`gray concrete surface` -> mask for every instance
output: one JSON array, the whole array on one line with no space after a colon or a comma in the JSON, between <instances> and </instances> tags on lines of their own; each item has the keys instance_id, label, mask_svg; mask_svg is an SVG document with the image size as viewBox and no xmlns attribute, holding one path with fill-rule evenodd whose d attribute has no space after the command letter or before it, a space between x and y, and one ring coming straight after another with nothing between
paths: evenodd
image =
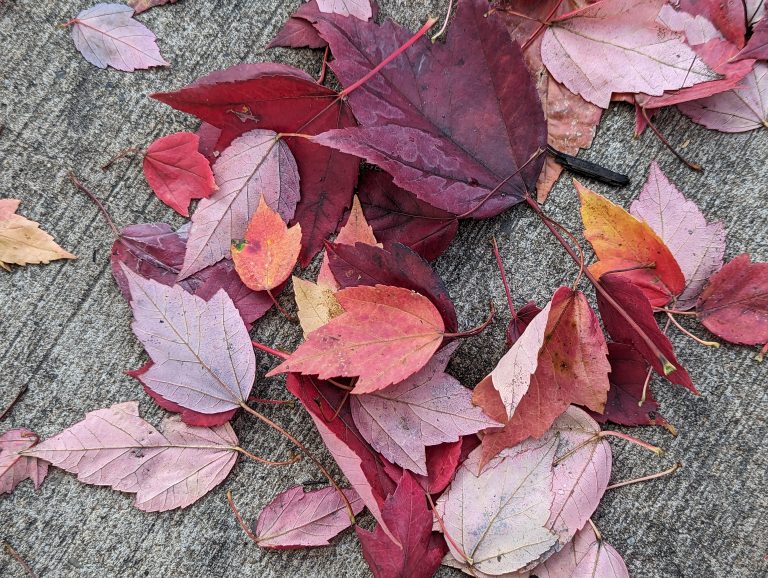
<instances>
[{"instance_id":1,"label":"gray concrete surface","mask_svg":"<svg viewBox=\"0 0 768 578\"><path fill-rule=\"evenodd\" d=\"M105 174L98 167L120 148L145 145L163 134L196 127L195 121L145 97L149 93L184 85L209 71L245 61L275 60L319 71L318 53L263 49L299 0L188 0L143 14L140 19L154 30L171 68L129 74L92 67L75 51L69 32L54 27L93 3L70 0L7 0L0 5L0 124L0 196L22 199L21 213L39 222L80 259L0 273L0 404L3 408L20 386L29 390L0 427L29 426L45 438L80 420L86 411L137 398L146 417L157 424L162 414L123 372L144 362L145 356L129 328L130 313L111 277L107 260L113 236L93 206L65 180L70 168L101 196L119 225L162 220L179 226L183 220L155 199L142 177L139 161L123 161ZM671 478L608 492L595 518L606 538L623 554L634 577L758 577L768 573L766 418L766 366L755 363L753 348L726 346L713 351L673 333L678 352L703 395L699 398L666 383L653 382L665 416L680 429L679 438L653 427L632 432L668 450L662 459L620 442L615 444L614 481L656 472L681 459L685 468ZM219 489L184 511L147 515L132 508L130 496L78 483L73 476L54 470L37 493L26 481L12 496L0 498L0 537L10 542L42 577L185 576L369 576L355 538L348 532L332 548L278 553L261 551L247 540L226 508L225 491L231 488L244 514L251 519L275 493L291 485L319 478L307 462L279 470L242 462ZM707 131L670 110L658 122L672 141L707 169L698 175L680 165L650 134L634 140L630 108L618 105L607 113L593 148L583 155L631 175L633 186L609 194L625 206L637 194L651 159L658 159L665 171L713 219L723 219L728 229L727 258L749 250L757 260L767 260L768 131L729 135ZM487 242L492 234L498 237L519 303L531 297L543 302L560 283L572 281L576 268L527 209L518 207L493 220L463 224L455 244L435 265L452 291L463 326L472 326L484 316L488 295L493 295L501 313L489 331L463 344L449 369L470 386L482 378L502 355L505 313L502 289ZM262 455L284 456L292 450L286 442L242 415L233 422L244 446ZM382 12L414 28L429 14L441 14L446 1L382 0ZM580 230L575 192L567 181L560 181L546 208L574 231ZM258 325L260 340L285 348L296 345L300 332L272 313ZM322 444L302 411L277 409L269 413L320 453ZM285 396L281 380L259 379L255 392L263 396ZM0 552L0 576L24 576L15 561ZM260 354L259 368L262 375L273 362ZM439 576L455 576L452 570L442 569Z\"/></svg>"}]
</instances>

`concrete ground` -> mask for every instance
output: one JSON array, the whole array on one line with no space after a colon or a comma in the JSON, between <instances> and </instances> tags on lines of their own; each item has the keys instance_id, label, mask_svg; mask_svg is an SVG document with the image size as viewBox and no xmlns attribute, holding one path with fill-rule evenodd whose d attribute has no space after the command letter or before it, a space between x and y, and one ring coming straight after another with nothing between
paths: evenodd
<instances>
[{"instance_id":1,"label":"concrete ground","mask_svg":"<svg viewBox=\"0 0 768 578\"><path fill-rule=\"evenodd\" d=\"M6 0L0 6L0 196L22 199L21 214L38 221L80 259L0 273L0 407L4 407L21 387L29 388L0 428L27 426L46 438L81 419L87 411L138 398L144 416L156 424L163 415L124 372L147 359L129 327L130 311L111 278L108 258L113 236L93 205L67 182L66 171L73 170L102 198L118 225L155 221L180 225L183 220L158 201L145 183L138 160L122 161L105 173L98 167L123 147L144 146L165 133L196 128L196 121L147 98L147 93L181 86L210 71L243 62L275 60L319 72L317 52L263 49L300 0L188 0L147 12L139 18L157 34L162 52L172 67L131 74L94 68L75 51L69 32L55 27L95 2ZM675 347L703 395L699 398L667 383L653 382L666 418L680 429L676 439L660 427L631 432L668 450L662 459L622 442L613 443L615 482L665 469L679 459L685 467L670 478L608 492L594 520L605 536L624 556L634 577L756 577L768 574L766 417L768 365L754 362L755 349L725 345L717 350L703 347L673 332ZM105 488L90 487L55 469L38 492L25 481L13 495L0 498L0 537L12 544L40 577L186 576L369 576L356 540L349 531L332 548L268 553L249 542L228 511L224 492L231 489L248 519L280 490L320 477L310 464L303 463L279 469L242 462L218 489L184 511L147 515L131 507L132 498ZM673 111L664 112L657 122L673 143L707 168L696 174L678 163L650 133L634 140L632 112L622 104L607 112L594 145L584 156L632 176L632 185L617 192L595 185L625 207L638 193L652 159L657 159L673 181L713 219L723 219L728 230L727 258L749 251L756 260L767 261L768 130L732 135L704 130ZM462 345L449 369L467 385L474 385L503 355L504 307L502 288L487 241L493 234L499 239L518 303L533 297L543 303L559 284L571 282L577 270L541 224L523 207L517 207L494 220L463 223L454 245L435 265L453 294L463 326L474 326L483 316L491 295L501 311L491 329ZM233 423L245 447L261 455L286 456L292 447L244 415ZM447 1L382 0L382 13L414 28L429 15L442 15ZM546 210L572 230L580 231L576 195L566 178L554 190ZM260 340L281 347L295 347L300 331L272 313L257 325ZM322 454L318 436L303 411L281 408L269 413ZM281 380L260 379L254 393L264 397L286 397ZM0 576L24 577L21 566L0 552ZM260 376L274 361L258 354ZM455 576L455 570L441 569L439 576Z\"/></svg>"}]
</instances>

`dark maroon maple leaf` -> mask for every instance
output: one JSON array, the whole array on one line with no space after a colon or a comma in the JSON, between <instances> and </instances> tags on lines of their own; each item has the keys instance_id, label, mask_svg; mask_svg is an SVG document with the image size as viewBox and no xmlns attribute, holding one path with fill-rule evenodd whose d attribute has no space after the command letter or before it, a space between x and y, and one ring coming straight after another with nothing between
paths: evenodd
<instances>
[{"instance_id":1,"label":"dark maroon maple leaf","mask_svg":"<svg viewBox=\"0 0 768 578\"><path fill-rule=\"evenodd\" d=\"M313 140L364 158L391 173L395 183L434 206L463 217L482 218L494 216L521 201L527 190L532 192L545 158L539 154L546 147L546 123L535 87L519 48L511 39L502 20L495 14L488 14L488 0L464 0L459 3L444 43L432 43L423 37L348 96L360 127L329 131ZM319 14L309 19L329 45L334 57L331 68L346 88L351 86L411 38L412 32L390 21L380 25L330 14Z\"/></svg>"},{"instance_id":2,"label":"dark maroon maple leaf","mask_svg":"<svg viewBox=\"0 0 768 578\"><path fill-rule=\"evenodd\" d=\"M393 495L386 499L382 511L383 517L402 545L401 548L391 540L378 525L372 533L357 527L355 529L362 546L364 556L376 578L428 578L433 576L448 548L442 534L432 533L433 515L427 504L423 489L409 472L404 473Z\"/></svg>"},{"instance_id":3,"label":"dark maroon maple leaf","mask_svg":"<svg viewBox=\"0 0 768 578\"><path fill-rule=\"evenodd\" d=\"M385 248L390 248L393 243L400 243L407 246L428 260L434 260L444 252L455 237L458 227L458 221L455 216L420 200L411 193L395 185L390 175L380 171L366 171L361 176L357 193L367 220L374 231L377 240L384 244Z\"/></svg>"},{"instance_id":4,"label":"dark maroon maple leaf","mask_svg":"<svg viewBox=\"0 0 768 578\"><path fill-rule=\"evenodd\" d=\"M216 160L216 146L221 136L222 131L213 125L203 122L196 133L199 138L199 144L198 151L208 159L211 164Z\"/></svg>"},{"instance_id":5,"label":"dark maroon maple leaf","mask_svg":"<svg viewBox=\"0 0 768 578\"><path fill-rule=\"evenodd\" d=\"M613 342L608 344L608 359L611 366L609 377L610 386L604 412L600 414L587 410L598 422L603 423L609 421L624 426L655 425L668 426L666 420L658 413L659 405L653 397L649 387L646 392L646 398L643 404L639 405L642 395L649 366L643 357L630 345Z\"/></svg>"},{"instance_id":6,"label":"dark maroon maple leaf","mask_svg":"<svg viewBox=\"0 0 768 578\"><path fill-rule=\"evenodd\" d=\"M515 313L508 326L506 332L506 341L507 347L511 347L518 339L533 319L541 310L534 301L529 301L519 309Z\"/></svg>"},{"instance_id":7,"label":"dark maroon maple leaf","mask_svg":"<svg viewBox=\"0 0 768 578\"><path fill-rule=\"evenodd\" d=\"M598 306L605 329L614 341L632 345L653 368L661 376L698 394L688 373L676 358L670 341L659 328L654 317L651 305L644 293L636 286L622 277L621 274L605 274L600 279L600 284L636 324L648 340L644 339L641 332L631 326L609 301L598 292Z\"/></svg>"},{"instance_id":8,"label":"dark maroon maple leaf","mask_svg":"<svg viewBox=\"0 0 768 578\"><path fill-rule=\"evenodd\" d=\"M212 73L177 91L151 95L156 99L184 112L192 114L222 131L213 153L220 152L240 135L255 128L272 130L278 133L298 133L315 135L329 130L355 126L355 120L345 100L332 90L317 84L306 72L288 66L270 63L240 65ZM300 178L301 198L292 222L302 224L302 250L299 261L304 268L321 248L323 241L335 231L346 208L350 206L359 167L359 159L300 137L284 137L296 160Z\"/></svg>"},{"instance_id":9,"label":"dark maroon maple leaf","mask_svg":"<svg viewBox=\"0 0 768 578\"><path fill-rule=\"evenodd\" d=\"M361 243L350 245L326 243L326 248L330 269L341 288L363 285L385 285L399 287L415 291L430 299L442 316L447 332L454 332L459 329L454 305L443 282L425 260L407 247L398 243L392 244L389 250Z\"/></svg>"}]
</instances>

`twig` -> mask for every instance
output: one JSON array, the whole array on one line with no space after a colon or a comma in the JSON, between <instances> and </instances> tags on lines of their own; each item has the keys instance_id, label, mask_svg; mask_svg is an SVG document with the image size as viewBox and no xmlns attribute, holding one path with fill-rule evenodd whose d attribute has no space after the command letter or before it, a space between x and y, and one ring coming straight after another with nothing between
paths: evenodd
<instances>
[{"instance_id":1,"label":"twig","mask_svg":"<svg viewBox=\"0 0 768 578\"><path fill-rule=\"evenodd\" d=\"M30 566L19 553L15 550L11 544L4 540L3 541L4 548L7 554L15 560L24 570L30 578L36 578L36 575Z\"/></svg>"},{"instance_id":2,"label":"twig","mask_svg":"<svg viewBox=\"0 0 768 578\"><path fill-rule=\"evenodd\" d=\"M106 220L109 226L118 238L121 236L119 231L105 207L95 194L90 191L83 183L79 181L72 171L68 171L68 176L73 185L79 190L87 195L92 202L96 205Z\"/></svg>"},{"instance_id":3,"label":"twig","mask_svg":"<svg viewBox=\"0 0 768 578\"><path fill-rule=\"evenodd\" d=\"M681 162L693 170L698 171L702 171L703 167L697 163L689 161L682 156L671 144L661 132L653 123L650 119L644 107L638 105L638 106L645 121L659 139Z\"/></svg>"},{"instance_id":4,"label":"twig","mask_svg":"<svg viewBox=\"0 0 768 578\"><path fill-rule=\"evenodd\" d=\"M620 482L607 486L606 490L614 489L628 485L656 479L673 473L682 467L682 463L678 462L668 469L667 470L646 476L641 477Z\"/></svg>"},{"instance_id":5,"label":"twig","mask_svg":"<svg viewBox=\"0 0 768 578\"><path fill-rule=\"evenodd\" d=\"M709 346L719 348L721 343L712 341L706 341L701 339L694 335L683 327L674 317L670 312L666 312L666 314L672 323L685 335L704 346Z\"/></svg>"},{"instance_id":6,"label":"twig","mask_svg":"<svg viewBox=\"0 0 768 578\"><path fill-rule=\"evenodd\" d=\"M431 41L434 44L438 38L443 35L447 28L450 18L453 4L453 0L449 0L448 8L444 22L440 30L436 34L432 36Z\"/></svg>"},{"instance_id":7,"label":"twig","mask_svg":"<svg viewBox=\"0 0 768 578\"><path fill-rule=\"evenodd\" d=\"M258 540L256 536L248 526L243 519L241 515L234 502L231 491L229 489L227 492L227 500L230 507L234 515L237 522L246 534L254 543L258 544Z\"/></svg>"}]
</instances>

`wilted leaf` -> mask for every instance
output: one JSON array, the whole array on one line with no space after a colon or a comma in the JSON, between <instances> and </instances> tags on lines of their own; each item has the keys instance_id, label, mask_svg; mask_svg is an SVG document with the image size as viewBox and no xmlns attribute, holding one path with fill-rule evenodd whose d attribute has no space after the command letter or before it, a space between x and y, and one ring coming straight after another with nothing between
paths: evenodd
<instances>
[{"instance_id":1,"label":"wilted leaf","mask_svg":"<svg viewBox=\"0 0 768 578\"><path fill-rule=\"evenodd\" d=\"M330 540L351 525L346 505L335 488L331 487L307 492L300 486L296 486L277 495L261 512L253 530L258 545L263 548L280 549L313 547L330 545ZM356 516L364 508L364 504L353 489L343 490Z\"/></svg>"},{"instance_id":2,"label":"wilted leaf","mask_svg":"<svg viewBox=\"0 0 768 578\"><path fill-rule=\"evenodd\" d=\"M340 315L344 312L335 296L334 291L327 287L310 282L295 276L292 278L299 319L305 339L311 333L322 326L326 325L331 319Z\"/></svg>"},{"instance_id":3,"label":"wilted leaf","mask_svg":"<svg viewBox=\"0 0 768 578\"><path fill-rule=\"evenodd\" d=\"M155 140L149 147L144 157L143 168L145 177L160 200L183 216L189 216L188 207L191 200L205 198L218 188L215 182L211 168L206 158L198 152L199 144L199 137L193 133L179 132Z\"/></svg>"},{"instance_id":4,"label":"wilted leaf","mask_svg":"<svg viewBox=\"0 0 768 578\"><path fill-rule=\"evenodd\" d=\"M441 315L428 298L407 289L380 285L371 287L363 286L344 289L335 294L344 313L310 334L305 342L281 364L269 372L267 376L296 371L305 375L316 375L322 379L337 377L358 377L354 390L355 394L368 393L402 381L423 367L442 343L444 327Z\"/></svg>"},{"instance_id":5,"label":"wilted leaf","mask_svg":"<svg viewBox=\"0 0 768 578\"><path fill-rule=\"evenodd\" d=\"M180 286L169 287L141 277L123 267L129 282L134 320L131 327L143 344L154 364L139 380L166 399L186 408L200 413L213 414L235 409L248 398L255 379L255 357L248 333L237 310L226 293L220 289L208 302L188 293Z\"/></svg>"},{"instance_id":6,"label":"wilted leaf","mask_svg":"<svg viewBox=\"0 0 768 578\"><path fill-rule=\"evenodd\" d=\"M425 477L428 472L425 453L426 447L459 440L461 436L468 435L499 424L485 415L481 409L472 405L472 392L463 386L453 377L445 373L447 363L459 344L456 342L448 345L441 350L420 370L405 380L375 393L353 396L350 401L352 414L356 425L365 439L388 460Z\"/></svg>"},{"instance_id":7,"label":"wilted leaf","mask_svg":"<svg viewBox=\"0 0 768 578\"><path fill-rule=\"evenodd\" d=\"M15 213L21 201L13 199L0 199L0 267L9 270L8 264L24 265L41 263L46 264L53 260L64 259L74 259L77 257L63 249L55 242L51 236L39 228L39 224Z\"/></svg>"},{"instance_id":8,"label":"wilted leaf","mask_svg":"<svg viewBox=\"0 0 768 578\"><path fill-rule=\"evenodd\" d=\"M118 70L131 72L138 69L170 65L162 57L156 43L156 37L147 27L132 18L134 11L129 5L100 3L79 13L77 17L66 23L72 26L72 35L75 46L88 62L100 68L111 66Z\"/></svg>"},{"instance_id":9,"label":"wilted leaf","mask_svg":"<svg viewBox=\"0 0 768 578\"><path fill-rule=\"evenodd\" d=\"M0 494L13 492L17 485L26 479L30 479L37 490L43 482L48 472L48 464L33 457L21 456L22 452L35 446L39 440L38 436L30 430L25 428L15 428L0 435Z\"/></svg>"}]
</instances>

